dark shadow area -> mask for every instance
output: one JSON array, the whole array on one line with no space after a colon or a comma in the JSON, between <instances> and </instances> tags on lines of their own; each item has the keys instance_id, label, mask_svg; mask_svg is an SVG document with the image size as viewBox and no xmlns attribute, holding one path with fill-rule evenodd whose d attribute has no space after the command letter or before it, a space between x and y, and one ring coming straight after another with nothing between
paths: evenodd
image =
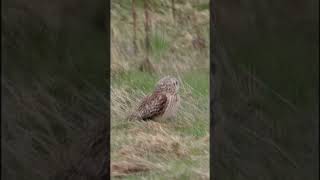
<instances>
[{"instance_id":1,"label":"dark shadow area","mask_svg":"<svg viewBox=\"0 0 320 180\"><path fill-rule=\"evenodd\" d=\"M215 0L210 9L216 17L212 19L211 60L215 64L216 74L211 76L212 89L211 93L212 121L211 142L212 172L211 177L215 179L234 180L234 179L297 180L306 179L315 180L319 178L318 144L319 140L319 97L318 93L319 87L319 4L318 0L296 1L278 0L264 1L247 1ZM215 70L211 67L211 73Z\"/></svg>"},{"instance_id":2,"label":"dark shadow area","mask_svg":"<svg viewBox=\"0 0 320 180\"><path fill-rule=\"evenodd\" d=\"M109 88L109 21L109 6L105 0L96 1L72 0L45 1L35 0L28 1L22 0L2 0L2 22L1 43L2 53L1 94L2 100L1 117L2 132L1 137L2 155L2 179L94 179L105 179L108 174L109 160L109 124L108 120Z\"/></svg>"}]
</instances>

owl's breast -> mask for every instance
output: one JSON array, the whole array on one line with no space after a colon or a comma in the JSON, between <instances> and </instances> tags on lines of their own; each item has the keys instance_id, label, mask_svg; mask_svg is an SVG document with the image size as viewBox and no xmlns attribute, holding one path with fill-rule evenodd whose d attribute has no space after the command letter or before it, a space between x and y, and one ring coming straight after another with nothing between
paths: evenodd
<instances>
[{"instance_id":1,"label":"owl's breast","mask_svg":"<svg viewBox=\"0 0 320 180\"><path fill-rule=\"evenodd\" d=\"M180 96L176 94L177 95L171 95L167 96L168 100L168 104L166 109L163 115L163 118L171 118L175 117L179 108L180 104Z\"/></svg>"}]
</instances>

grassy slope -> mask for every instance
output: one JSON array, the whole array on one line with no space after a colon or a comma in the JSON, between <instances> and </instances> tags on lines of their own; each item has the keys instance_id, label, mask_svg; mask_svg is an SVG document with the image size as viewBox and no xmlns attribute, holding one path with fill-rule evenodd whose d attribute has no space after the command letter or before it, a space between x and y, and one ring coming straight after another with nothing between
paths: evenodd
<instances>
[{"instance_id":1,"label":"grassy slope","mask_svg":"<svg viewBox=\"0 0 320 180\"><path fill-rule=\"evenodd\" d=\"M192 47L190 36L194 36L196 29L192 20L183 18L196 12L197 17L205 15L208 20L208 9L192 6L192 2L185 4L177 4L177 10L179 14L185 14L177 22L173 22L171 13L165 5L170 5L170 1L159 1L164 4L153 4L151 13L153 28L151 35L152 52L150 57L156 68L156 72L152 74L137 71L137 65L144 57L143 43L144 37L143 10L139 0L137 4L138 26L137 40L139 51L136 55L132 54L132 29L130 9L131 4L125 1L113 1L111 22L112 28L112 39L111 46L112 56L111 69L112 73L111 94L111 144L112 176L127 179L208 179L209 174L209 73L207 48L200 50ZM142 97L153 89L156 82L159 78L168 74L176 76L183 82L180 91L182 99L181 108L176 119L159 122L128 122L125 118L128 114L137 104ZM199 25L201 34L204 39L208 39L209 31L208 24ZM207 4L206 0L200 3Z\"/></svg>"}]
</instances>

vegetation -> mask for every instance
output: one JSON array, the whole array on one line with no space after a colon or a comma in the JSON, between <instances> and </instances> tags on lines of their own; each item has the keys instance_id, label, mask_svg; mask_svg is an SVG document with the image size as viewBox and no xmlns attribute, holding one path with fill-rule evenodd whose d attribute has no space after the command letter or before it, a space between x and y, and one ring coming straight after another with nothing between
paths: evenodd
<instances>
[{"instance_id":1,"label":"vegetation","mask_svg":"<svg viewBox=\"0 0 320 180\"><path fill-rule=\"evenodd\" d=\"M178 2L165 0L157 1L148 1L149 6L145 6L144 2L135 1L135 6L131 6L133 1L117 1L112 1L111 15L111 56L111 141L111 174L113 178L136 179L209 179L209 58L208 54L209 21L209 8L200 10L196 8L200 1L184 1ZM146 94L152 92L155 84L164 75L173 75L181 81L180 93L182 101L177 118L158 122L151 121L143 122L138 121L134 122L125 119ZM193 46L192 40L199 36L206 40L204 49ZM146 56L154 68L147 71L141 71L139 65L144 62ZM131 17L133 7L135 7L136 20ZM145 7L148 7L148 18L145 18ZM146 19L151 27L145 29ZM195 22L195 18L201 19L201 23ZM133 53L136 46L138 53ZM209 1L201 1L203 5ZM171 10L174 3L174 11ZM136 39L133 43L132 39Z\"/></svg>"}]
</instances>

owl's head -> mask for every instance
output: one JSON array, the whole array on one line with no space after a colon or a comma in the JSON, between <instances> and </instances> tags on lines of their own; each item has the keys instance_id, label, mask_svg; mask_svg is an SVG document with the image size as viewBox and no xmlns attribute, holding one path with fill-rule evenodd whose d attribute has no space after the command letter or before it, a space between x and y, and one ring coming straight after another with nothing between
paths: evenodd
<instances>
[{"instance_id":1,"label":"owl's head","mask_svg":"<svg viewBox=\"0 0 320 180\"><path fill-rule=\"evenodd\" d=\"M157 83L155 89L155 91L160 92L164 92L172 94L176 94L178 92L180 85L179 81L177 81L179 80L173 77L168 76L161 78Z\"/></svg>"}]
</instances>

